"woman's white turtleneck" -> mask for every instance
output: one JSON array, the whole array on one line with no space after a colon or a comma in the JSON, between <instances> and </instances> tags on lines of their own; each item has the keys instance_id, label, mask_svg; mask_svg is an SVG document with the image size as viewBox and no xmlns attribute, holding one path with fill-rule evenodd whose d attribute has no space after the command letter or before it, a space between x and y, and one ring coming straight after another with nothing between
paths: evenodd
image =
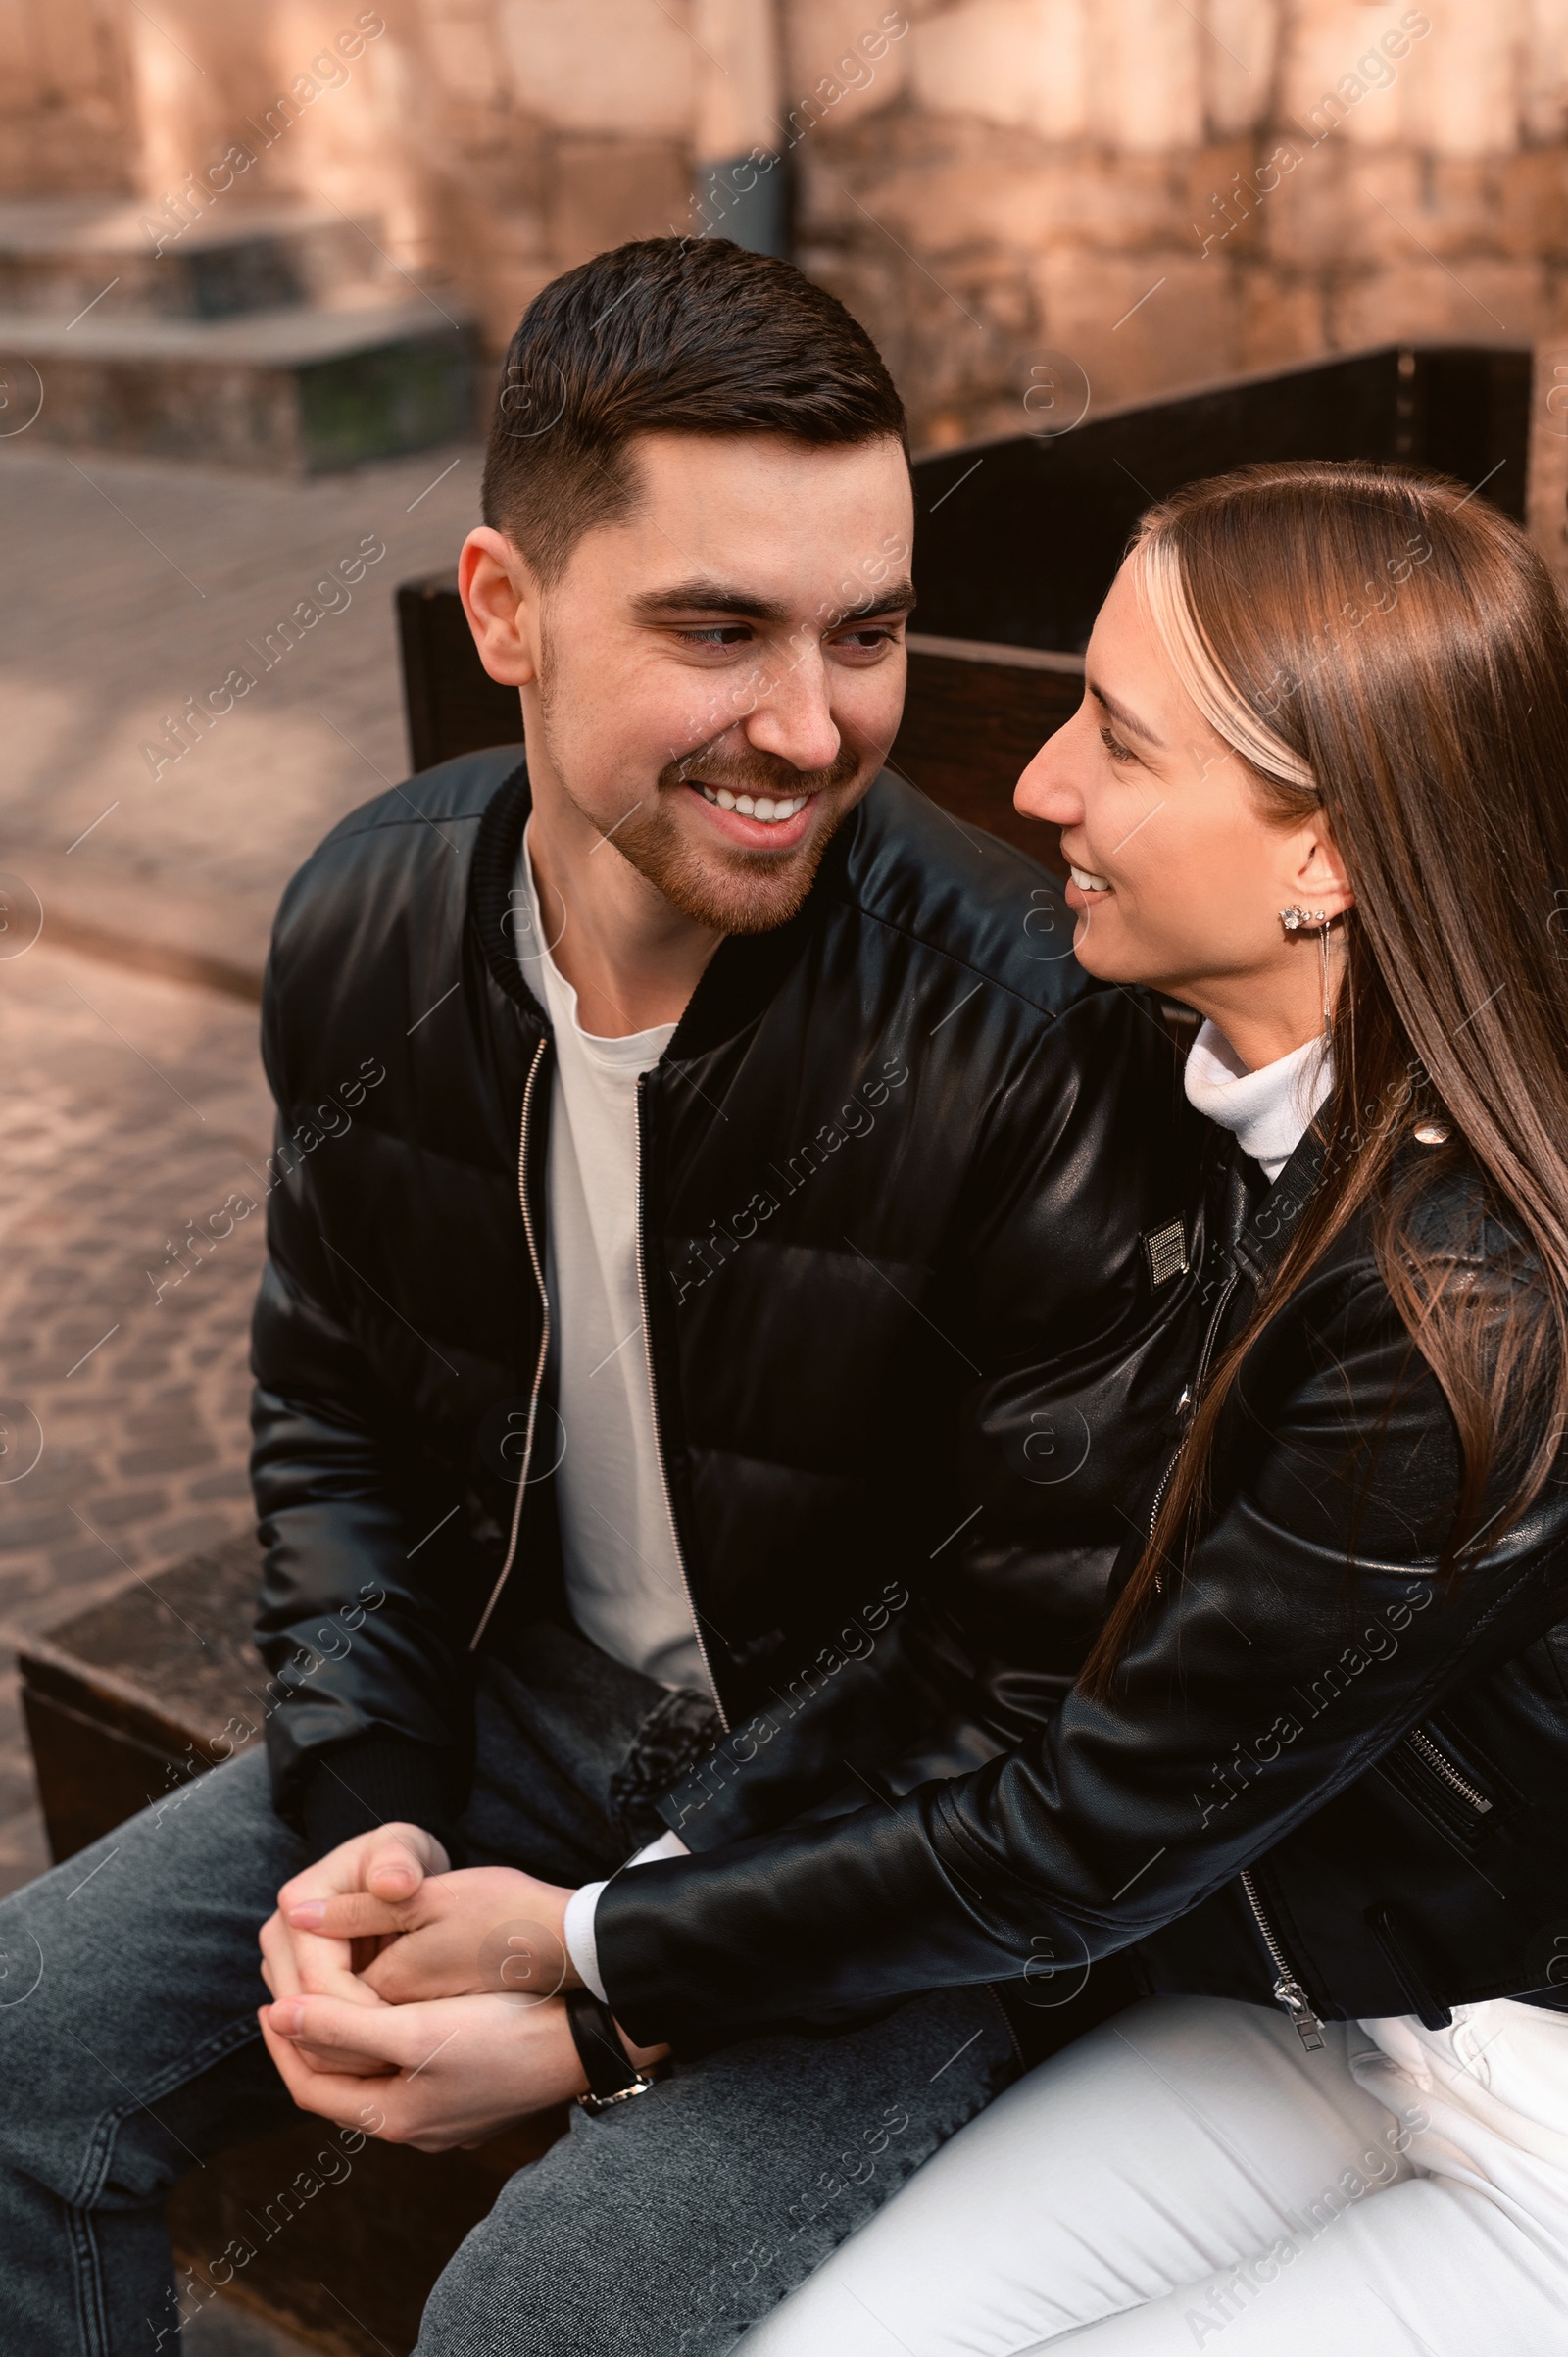
<instances>
[{"instance_id":1,"label":"woman's white turtleneck","mask_svg":"<svg viewBox=\"0 0 1568 2357\"><path fill-rule=\"evenodd\" d=\"M1204 1019L1192 1048L1185 1070L1185 1090L1190 1103L1204 1115L1235 1134L1243 1150L1258 1163L1271 1183L1275 1181L1332 1088L1333 1064L1326 1039L1319 1037L1261 1068L1249 1070L1214 1022Z\"/></svg>"}]
</instances>

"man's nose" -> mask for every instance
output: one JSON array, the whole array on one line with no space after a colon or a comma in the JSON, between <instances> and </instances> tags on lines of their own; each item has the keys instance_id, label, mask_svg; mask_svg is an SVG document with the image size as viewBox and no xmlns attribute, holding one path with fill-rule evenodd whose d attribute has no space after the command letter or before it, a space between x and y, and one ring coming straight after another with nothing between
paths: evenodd
<instances>
[{"instance_id":1,"label":"man's nose","mask_svg":"<svg viewBox=\"0 0 1568 2357\"><path fill-rule=\"evenodd\" d=\"M830 768L840 751L841 733L831 711L825 669L819 654L814 652L786 669L778 665L759 676L752 690L756 697L755 707L743 716L743 729L750 746L776 755L804 773Z\"/></svg>"}]
</instances>

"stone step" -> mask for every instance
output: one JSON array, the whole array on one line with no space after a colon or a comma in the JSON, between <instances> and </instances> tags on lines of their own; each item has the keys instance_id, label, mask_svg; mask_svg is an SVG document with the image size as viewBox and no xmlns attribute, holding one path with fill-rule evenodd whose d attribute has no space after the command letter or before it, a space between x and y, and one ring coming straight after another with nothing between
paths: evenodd
<instances>
[{"instance_id":1,"label":"stone step","mask_svg":"<svg viewBox=\"0 0 1568 2357\"><path fill-rule=\"evenodd\" d=\"M475 430L477 342L470 319L454 302L412 293L392 301L374 286L341 288L330 302L255 311L218 319L149 315L102 318L97 310L72 322L15 311L0 312L0 435L24 432L70 449L169 457L272 473L315 474L461 438Z\"/></svg>"},{"instance_id":2,"label":"stone step","mask_svg":"<svg viewBox=\"0 0 1568 2357\"><path fill-rule=\"evenodd\" d=\"M346 289L396 285L395 270L379 249L377 221L296 201L256 204L211 198L204 212L194 202L163 207L121 198L42 197L0 200L0 311L65 321L142 315L203 321L331 299Z\"/></svg>"}]
</instances>

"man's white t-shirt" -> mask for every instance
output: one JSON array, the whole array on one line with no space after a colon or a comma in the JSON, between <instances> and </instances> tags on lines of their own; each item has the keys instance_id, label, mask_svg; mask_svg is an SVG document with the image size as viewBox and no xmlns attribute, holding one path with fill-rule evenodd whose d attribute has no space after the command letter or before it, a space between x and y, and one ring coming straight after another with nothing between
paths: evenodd
<instances>
[{"instance_id":1,"label":"man's white t-shirt","mask_svg":"<svg viewBox=\"0 0 1568 2357\"><path fill-rule=\"evenodd\" d=\"M676 1026L662 1025L621 1038L601 1038L580 1028L576 993L557 968L548 945L559 930L543 924L525 835L516 883L516 945L524 973L551 1017L556 1049L547 1181L546 1289L551 1307L558 1409L556 1484L566 1599L578 1628L606 1653L664 1685L710 1693L678 1556L660 1462L638 1265L637 1077L657 1063Z\"/></svg>"}]
</instances>

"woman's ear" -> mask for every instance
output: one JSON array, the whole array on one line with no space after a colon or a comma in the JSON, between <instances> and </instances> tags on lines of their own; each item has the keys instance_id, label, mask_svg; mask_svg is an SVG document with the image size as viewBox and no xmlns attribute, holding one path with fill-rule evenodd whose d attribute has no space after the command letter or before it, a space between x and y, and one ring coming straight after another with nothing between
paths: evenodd
<instances>
[{"instance_id":1,"label":"woman's ear","mask_svg":"<svg viewBox=\"0 0 1568 2357\"><path fill-rule=\"evenodd\" d=\"M1354 895L1339 851L1321 816L1314 816L1310 824L1293 833L1290 857L1290 889L1294 905L1325 911L1331 918L1342 915L1354 905Z\"/></svg>"},{"instance_id":2,"label":"woman's ear","mask_svg":"<svg viewBox=\"0 0 1568 2357\"><path fill-rule=\"evenodd\" d=\"M538 676L540 644L538 588L530 568L514 543L496 529L483 526L469 532L461 551L458 569L460 596L485 670L500 683L520 687L531 684Z\"/></svg>"}]
</instances>

